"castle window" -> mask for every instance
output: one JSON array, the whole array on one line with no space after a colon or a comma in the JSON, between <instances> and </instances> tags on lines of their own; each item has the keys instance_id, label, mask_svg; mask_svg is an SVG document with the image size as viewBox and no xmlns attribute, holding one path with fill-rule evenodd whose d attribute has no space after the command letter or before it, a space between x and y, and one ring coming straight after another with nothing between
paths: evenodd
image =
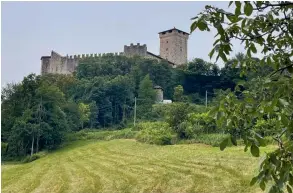
<instances>
[{"instance_id":1,"label":"castle window","mask_svg":"<svg viewBox=\"0 0 293 193\"><path fill-rule=\"evenodd\" d=\"M168 48L166 48L166 51L168 51Z\"/></svg>"},{"instance_id":2,"label":"castle window","mask_svg":"<svg viewBox=\"0 0 293 193\"><path fill-rule=\"evenodd\" d=\"M165 42L168 43L168 41Z\"/></svg>"}]
</instances>

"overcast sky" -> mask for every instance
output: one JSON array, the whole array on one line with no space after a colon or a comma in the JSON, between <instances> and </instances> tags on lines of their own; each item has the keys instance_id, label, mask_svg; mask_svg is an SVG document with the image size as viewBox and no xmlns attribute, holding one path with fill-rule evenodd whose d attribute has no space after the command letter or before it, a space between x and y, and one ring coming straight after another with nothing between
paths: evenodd
<instances>
[{"instance_id":1,"label":"overcast sky","mask_svg":"<svg viewBox=\"0 0 293 193\"><path fill-rule=\"evenodd\" d=\"M67 55L93 53L122 52L125 44L135 43L147 44L147 50L159 55L159 41L158 32L175 27L189 33L191 22L190 18L197 15L202 10L206 4L215 5L223 8L227 8L228 2L2 2L2 28L1 32L2 44L1 62L2 68L1 76L2 86L7 83L21 81L23 77L31 73L40 74L41 64L40 58L44 55L50 55L51 49L63 55ZM188 60L196 57L209 60L208 54L212 48L214 40L214 34L206 32L195 31L190 37L188 43ZM234 54L241 50L241 45L234 45Z\"/></svg>"}]
</instances>

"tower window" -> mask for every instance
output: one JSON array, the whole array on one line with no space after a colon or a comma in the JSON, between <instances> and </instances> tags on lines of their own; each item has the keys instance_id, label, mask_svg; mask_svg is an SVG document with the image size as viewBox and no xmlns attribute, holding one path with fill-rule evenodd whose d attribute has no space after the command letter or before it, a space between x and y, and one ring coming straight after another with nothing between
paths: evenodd
<instances>
[{"instance_id":1,"label":"tower window","mask_svg":"<svg viewBox=\"0 0 293 193\"><path fill-rule=\"evenodd\" d=\"M181 46L180 51L182 51L182 47Z\"/></svg>"},{"instance_id":2,"label":"tower window","mask_svg":"<svg viewBox=\"0 0 293 193\"><path fill-rule=\"evenodd\" d=\"M165 42L168 43L168 41Z\"/></svg>"},{"instance_id":3,"label":"tower window","mask_svg":"<svg viewBox=\"0 0 293 193\"><path fill-rule=\"evenodd\" d=\"M166 48L166 51L168 51L168 48Z\"/></svg>"}]
</instances>

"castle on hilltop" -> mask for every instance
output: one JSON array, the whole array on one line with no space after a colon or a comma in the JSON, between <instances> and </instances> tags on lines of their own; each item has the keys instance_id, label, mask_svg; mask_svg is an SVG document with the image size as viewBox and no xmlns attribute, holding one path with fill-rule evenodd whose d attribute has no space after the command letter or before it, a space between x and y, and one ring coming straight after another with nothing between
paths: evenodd
<instances>
[{"instance_id":1,"label":"castle on hilltop","mask_svg":"<svg viewBox=\"0 0 293 193\"><path fill-rule=\"evenodd\" d=\"M175 68L178 66L183 65L187 63L187 42L189 34L183 31L179 30L175 28L165 31L159 32L160 44L160 55L153 54L147 50L146 44L142 45L138 44L136 45L130 44L130 46L124 45L124 52L116 53L113 55L123 55L127 57L132 57L137 55L142 57L154 59L161 61L162 60L166 60L171 66ZM70 56L63 56L54 51L52 51L50 56L41 56L41 74L53 73L58 74L70 74L74 72L78 64L80 59L92 57L100 57L108 54L86 54Z\"/></svg>"}]
</instances>

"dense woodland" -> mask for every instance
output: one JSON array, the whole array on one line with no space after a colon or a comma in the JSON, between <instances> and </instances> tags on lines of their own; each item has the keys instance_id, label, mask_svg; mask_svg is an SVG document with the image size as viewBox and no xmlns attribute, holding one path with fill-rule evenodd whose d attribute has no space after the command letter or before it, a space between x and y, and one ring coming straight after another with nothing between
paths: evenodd
<instances>
[{"instance_id":1,"label":"dense woodland","mask_svg":"<svg viewBox=\"0 0 293 193\"><path fill-rule=\"evenodd\" d=\"M63 142L66 132L77 131L87 128L101 129L110 127L119 129L124 127L133 120L134 97L137 97L137 120L153 120L159 117L152 113L152 106L155 101L155 93L152 86L159 85L164 89L164 98L173 100L177 102L194 103L199 105L203 104L206 89L209 93L209 103L215 95L213 91L217 89L233 89L237 81L246 79L246 77L240 77L239 69L232 69L230 60L221 71L217 65L197 58L180 68L175 69L170 67L167 62L140 58L131 58L111 55L97 58L91 58L81 61L74 75L65 75L49 74L41 76L31 74L24 78L22 82L8 85L2 89L2 121L2 141L7 143L6 155L13 156L22 156L45 149L54 149ZM237 55L238 59L245 56L241 54Z\"/></svg>"}]
</instances>

